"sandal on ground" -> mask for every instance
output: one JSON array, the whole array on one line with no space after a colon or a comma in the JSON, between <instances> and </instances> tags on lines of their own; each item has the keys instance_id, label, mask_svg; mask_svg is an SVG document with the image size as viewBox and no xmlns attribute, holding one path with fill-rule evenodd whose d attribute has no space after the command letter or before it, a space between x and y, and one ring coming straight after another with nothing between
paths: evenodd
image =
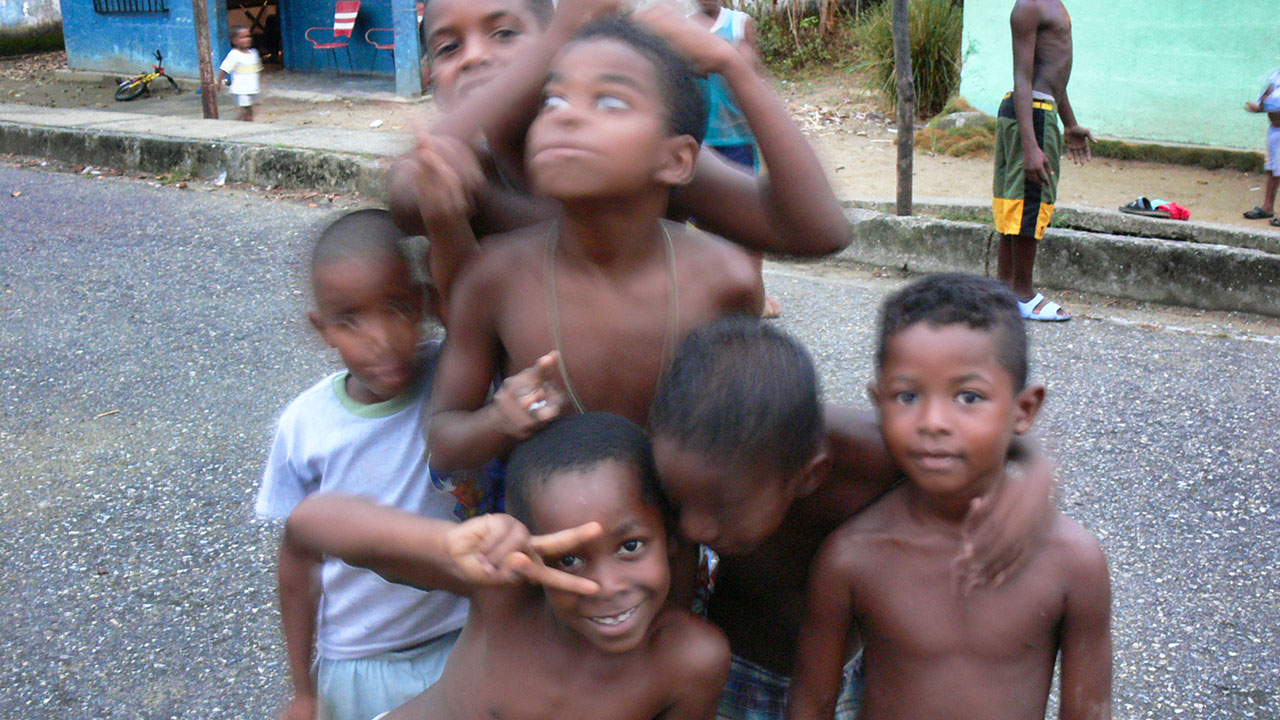
<instances>
[{"instance_id":1,"label":"sandal on ground","mask_svg":"<svg viewBox=\"0 0 1280 720\"><path fill-rule=\"evenodd\" d=\"M1120 212L1130 214L1156 218L1168 219L1172 215L1167 211L1158 209L1159 205L1165 204L1164 200L1152 200L1143 196L1139 196L1138 198L1118 208Z\"/></svg>"},{"instance_id":2,"label":"sandal on ground","mask_svg":"<svg viewBox=\"0 0 1280 720\"><path fill-rule=\"evenodd\" d=\"M1260 207L1256 207L1242 214L1245 219L1265 219L1273 217L1273 213L1268 212Z\"/></svg>"},{"instance_id":3,"label":"sandal on ground","mask_svg":"<svg viewBox=\"0 0 1280 720\"><path fill-rule=\"evenodd\" d=\"M1280 227L1280 218L1272 218L1269 222L1270 226Z\"/></svg>"},{"instance_id":4,"label":"sandal on ground","mask_svg":"<svg viewBox=\"0 0 1280 720\"><path fill-rule=\"evenodd\" d=\"M1071 315L1058 315L1058 311L1062 309L1058 303L1052 301L1044 302L1046 297L1041 293L1037 293L1027 302L1017 301L1022 318L1030 320L1052 322L1059 322L1071 319ZM1036 307L1043 301L1045 305L1036 313Z\"/></svg>"}]
</instances>

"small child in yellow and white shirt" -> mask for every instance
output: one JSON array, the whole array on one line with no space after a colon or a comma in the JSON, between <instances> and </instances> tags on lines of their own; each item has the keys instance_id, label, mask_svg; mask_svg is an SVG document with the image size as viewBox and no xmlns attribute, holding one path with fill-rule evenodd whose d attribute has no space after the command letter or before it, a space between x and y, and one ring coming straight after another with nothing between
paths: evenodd
<instances>
[{"instance_id":1,"label":"small child in yellow and white shirt","mask_svg":"<svg viewBox=\"0 0 1280 720\"><path fill-rule=\"evenodd\" d=\"M248 29L242 26L237 25L230 28L230 36L232 48L220 66L216 85L220 86L226 76L230 76L230 92L234 95L241 110L239 119L243 121L253 121L253 102L259 91L259 77L263 68L259 53L252 46L252 38Z\"/></svg>"}]
</instances>

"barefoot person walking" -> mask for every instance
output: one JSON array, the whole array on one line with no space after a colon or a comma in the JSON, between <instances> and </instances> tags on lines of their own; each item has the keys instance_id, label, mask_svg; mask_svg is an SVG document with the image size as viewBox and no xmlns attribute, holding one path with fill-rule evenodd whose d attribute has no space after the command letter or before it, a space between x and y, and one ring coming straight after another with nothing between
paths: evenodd
<instances>
[{"instance_id":1,"label":"barefoot person walking","mask_svg":"<svg viewBox=\"0 0 1280 720\"><path fill-rule=\"evenodd\" d=\"M1033 290L1032 276L1037 246L1053 215L1063 143L1072 160L1079 164L1090 158L1091 133L1077 123L1066 93L1072 66L1071 18L1061 0L1016 0L1011 16L1013 44L1014 90L1005 96L998 113L993 190L993 211L996 229L1001 235L998 257L998 278L1015 291L1023 318L1046 321L1066 321L1072 315ZM1059 114L1065 127L1060 131L1058 125Z\"/></svg>"}]
</instances>

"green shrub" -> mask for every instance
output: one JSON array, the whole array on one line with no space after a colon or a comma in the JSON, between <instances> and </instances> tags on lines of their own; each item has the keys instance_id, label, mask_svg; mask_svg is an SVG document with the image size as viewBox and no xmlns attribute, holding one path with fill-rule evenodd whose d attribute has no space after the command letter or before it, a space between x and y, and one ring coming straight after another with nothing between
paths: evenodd
<instances>
[{"instance_id":1,"label":"green shrub","mask_svg":"<svg viewBox=\"0 0 1280 720\"><path fill-rule=\"evenodd\" d=\"M910 0L908 8L911 52L916 94L916 114L922 117L932 116L943 109L947 101L958 89L960 77L960 51L962 28L962 9L950 0ZM886 1L863 14L853 29L853 39L857 46L859 66L868 72L872 81L881 90L890 106L897 107L897 94L892 29L893 1Z\"/></svg>"}]
</instances>

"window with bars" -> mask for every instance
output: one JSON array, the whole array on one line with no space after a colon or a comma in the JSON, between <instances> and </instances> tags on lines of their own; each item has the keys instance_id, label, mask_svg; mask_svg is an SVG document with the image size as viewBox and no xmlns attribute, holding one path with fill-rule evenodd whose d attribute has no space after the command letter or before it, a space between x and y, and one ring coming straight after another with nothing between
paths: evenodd
<instances>
[{"instance_id":1,"label":"window with bars","mask_svg":"<svg viewBox=\"0 0 1280 720\"><path fill-rule=\"evenodd\" d=\"M169 12L168 0L93 0L93 5L95 12L103 14L151 13L165 13Z\"/></svg>"}]
</instances>

